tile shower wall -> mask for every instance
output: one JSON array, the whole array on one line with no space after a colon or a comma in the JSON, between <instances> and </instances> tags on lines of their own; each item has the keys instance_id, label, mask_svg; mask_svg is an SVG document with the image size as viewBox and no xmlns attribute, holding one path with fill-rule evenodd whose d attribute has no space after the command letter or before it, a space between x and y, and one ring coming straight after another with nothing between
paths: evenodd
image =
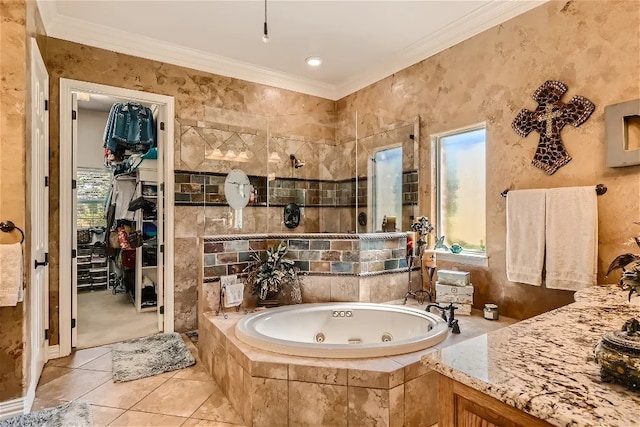
<instances>
[{"instance_id":1,"label":"tile shower wall","mask_svg":"<svg viewBox=\"0 0 640 427\"><path fill-rule=\"evenodd\" d=\"M319 180L312 180L293 178L276 178L268 183L268 193L269 205L281 207L293 202L306 207L356 207L356 180L352 179L341 181ZM224 185L226 174L213 172L196 172L181 170L175 170L175 202L177 206L223 206L227 204L224 192ZM406 206L418 205L418 175L417 171L403 172L402 183L402 203ZM250 182L257 191L257 198L249 204L252 206L266 206L267 198L267 176L248 175ZM367 206L367 178L360 178L358 182L358 205Z\"/></svg>"}]
</instances>

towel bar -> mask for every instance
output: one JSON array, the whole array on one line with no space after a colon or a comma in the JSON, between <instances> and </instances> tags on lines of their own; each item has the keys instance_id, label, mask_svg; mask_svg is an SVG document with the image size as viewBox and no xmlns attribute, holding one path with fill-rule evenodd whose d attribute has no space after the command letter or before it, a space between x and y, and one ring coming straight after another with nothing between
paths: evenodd
<instances>
[{"instance_id":1,"label":"towel bar","mask_svg":"<svg viewBox=\"0 0 640 427\"><path fill-rule=\"evenodd\" d=\"M603 184L597 184L595 187L596 194L599 196L605 194L607 191L607 186ZM510 189L505 189L504 191L500 193L501 196L505 198L507 197L507 193L508 193Z\"/></svg>"},{"instance_id":2,"label":"towel bar","mask_svg":"<svg viewBox=\"0 0 640 427\"><path fill-rule=\"evenodd\" d=\"M18 230L19 231L21 235L21 239L20 243L24 243L25 236L23 230L16 226L15 225L12 221L2 221L4 222L0 222L0 231L5 232L10 232L14 230Z\"/></svg>"}]
</instances>

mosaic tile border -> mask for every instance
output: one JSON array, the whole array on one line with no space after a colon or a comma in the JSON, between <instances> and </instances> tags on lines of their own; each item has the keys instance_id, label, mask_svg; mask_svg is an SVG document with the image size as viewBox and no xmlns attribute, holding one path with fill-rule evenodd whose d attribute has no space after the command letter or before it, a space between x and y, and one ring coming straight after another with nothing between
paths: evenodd
<instances>
[{"instance_id":1,"label":"mosaic tile border","mask_svg":"<svg viewBox=\"0 0 640 427\"><path fill-rule=\"evenodd\" d=\"M289 203L294 202L301 206L312 207L356 207L356 182L355 178L343 180L320 180L293 178L277 178L267 185L267 176L249 175L249 181L257 191L257 198L249 206L267 206L267 188L268 190L268 206L281 207ZM175 186L175 206L227 206L224 190L225 173L182 170L176 170L174 174ZM418 205L418 170L403 172L402 197L403 206ZM367 204L367 179L360 178L358 182L359 190L357 203L361 206Z\"/></svg>"},{"instance_id":2,"label":"mosaic tile border","mask_svg":"<svg viewBox=\"0 0 640 427\"><path fill-rule=\"evenodd\" d=\"M383 273L407 271L406 249L407 233L375 233L362 235L306 233L294 235L270 234L236 235L203 238L203 279L205 283L216 281L218 277L229 274L243 276L246 269L256 257L264 258L267 248L278 245L282 240L287 243L289 250L287 257L293 260L303 275L309 275L370 276Z\"/></svg>"}]
</instances>

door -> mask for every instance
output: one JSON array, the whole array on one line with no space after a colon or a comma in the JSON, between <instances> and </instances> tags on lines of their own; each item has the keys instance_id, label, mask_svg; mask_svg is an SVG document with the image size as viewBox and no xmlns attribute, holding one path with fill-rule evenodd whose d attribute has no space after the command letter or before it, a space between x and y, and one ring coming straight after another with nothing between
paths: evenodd
<instances>
[{"instance_id":1,"label":"door","mask_svg":"<svg viewBox=\"0 0 640 427\"><path fill-rule=\"evenodd\" d=\"M32 146L31 157L31 188L30 192L31 204L31 257L29 265L32 269L30 283L30 308L31 314L30 325L30 344L32 349L31 358L30 386L35 388L47 358L48 344L48 300L49 296L48 281L48 238L49 198L48 187L49 160L48 119L48 96L49 78L35 39L31 39L31 59L32 117L31 142Z\"/></svg>"},{"instance_id":2,"label":"door","mask_svg":"<svg viewBox=\"0 0 640 427\"><path fill-rule=\"evenodd\" d=\"M72 108L71 117L72 124L71 129L71 156L72 160L71 174L72 180L71 184L72 190L72 202L70 219L71 223L71 245L72 249L71 268L71 340L71 347L77 347L77 333L78 329L76 324L77 314L77 220L77 166L78 122L78 106L77 93L71 92L71 104Z\"/></svg>"}]
</instances>

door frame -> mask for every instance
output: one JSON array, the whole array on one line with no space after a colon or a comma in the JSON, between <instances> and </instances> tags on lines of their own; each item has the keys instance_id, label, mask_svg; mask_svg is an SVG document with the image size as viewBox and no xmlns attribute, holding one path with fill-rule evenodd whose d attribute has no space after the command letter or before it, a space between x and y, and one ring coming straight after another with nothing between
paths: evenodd
<instances>
[{"instance_id":1,"label":"door frame","mask_svg":"<svg viewBox=\"0 0 640 427\"><path fill-rule=\"evenodd\" d=\"M175 114L174 97L94 83L63 78L60 78L60 97L59 101L60 115L60 167L59 236L72 236L74 229L70 221L73 192L71 184L72 178L72 138L71 95L73 91L114 96L140 102L157 104L166 111L165 132L166 147L162 147L164 160L163 171L165 201L164 206L165 231L164 242L164 303L163 332L173 332L174 328L174 152L173 148L174 134L174 120ZM72 317L72 255L73 243L71 238L59 238L59 334L60 358L71 353Z\"/></svg>"}]
</instances>

